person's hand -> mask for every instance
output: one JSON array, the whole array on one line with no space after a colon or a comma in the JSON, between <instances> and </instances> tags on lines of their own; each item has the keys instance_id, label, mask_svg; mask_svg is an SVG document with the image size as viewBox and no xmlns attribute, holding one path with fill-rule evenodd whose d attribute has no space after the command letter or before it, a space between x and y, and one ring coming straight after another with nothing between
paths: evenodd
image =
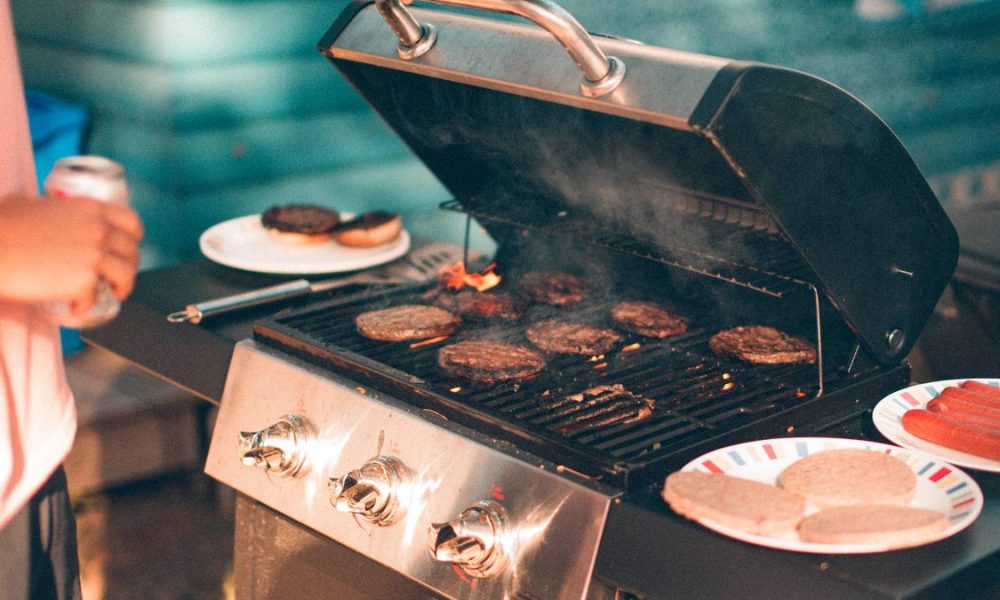
<instances>
[{"instance_id":1,"label":"person's hand","mask_svg":"<svg viewBox=\"0 0 1000 600\"><path fill-rule=\"evenodd\" d=\"M24 302L70 301L74 314L84 314L94 304L97 284L100 279L108 280L118 299L124 299L132 291L139 258L138 245L144 232L137 214L129 207L78 199L45 200L11 197L0 201L0 299Z\"/></svg>"}]
</instances>

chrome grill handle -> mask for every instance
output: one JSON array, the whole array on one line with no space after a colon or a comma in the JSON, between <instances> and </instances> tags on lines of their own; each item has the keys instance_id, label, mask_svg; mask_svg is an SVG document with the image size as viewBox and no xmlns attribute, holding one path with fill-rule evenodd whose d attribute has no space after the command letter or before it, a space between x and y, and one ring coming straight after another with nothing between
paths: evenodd
<instances>
[{"instance_id":1,"label":"chrome grill handle","mask_svg":"<svg viewBox=\"0 0 1000 600\"><path fill-rule=\"evenodd\" d=\"M597 46L593 39L573 16L561 7L550 0L425 0L434 3L471 9L515 15L532 21L552 34L567 51L584 74L584 78L580 83L580 90L583 95L590 97L602 96L616 89L624 78L626 64L614 57L608 57ZM376 7L400 42L398 53L404 59L415 58L429 51L436 41L436 32L430 24L421 24L402 3L410 4L413 0L375 0Z\"/></svg>"}]
</instances>

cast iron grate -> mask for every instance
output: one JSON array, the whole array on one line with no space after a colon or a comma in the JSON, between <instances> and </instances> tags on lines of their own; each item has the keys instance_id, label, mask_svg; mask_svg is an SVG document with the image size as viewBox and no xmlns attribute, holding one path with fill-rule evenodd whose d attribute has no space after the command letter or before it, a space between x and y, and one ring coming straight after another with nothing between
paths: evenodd
<instances>
[{"instance_id":1,"label":"cast iron grate","mask_svg":"<svg viewBox=\"0 0 1000 600\"><path fill-rule=\"evenodd\" d=\"M774 230L764 214L746 209L737 209L706 201L700 203L714 207L703 214L696 206L690 216L698 216L696 228L717 252L693 250L691 244L675 243L671 234L652 239L652 232L627 228L617 233L603 221L588 214L577 215L567 209L546 214L505 203L494 206L485 198L467 204L454 200L443 203L442 208L467 214L478 219L497 222L536 232L548 239L555 236L642 258L746 288L775 297L780 297L810 286L812 272L791 245ZM755 224L759 218L764 218L766 227L762 229ZM721 208L729 209L720 215L713 215ZM683 217L686 212L677 216L679 222Z\"/></svg>"}]
</instances>

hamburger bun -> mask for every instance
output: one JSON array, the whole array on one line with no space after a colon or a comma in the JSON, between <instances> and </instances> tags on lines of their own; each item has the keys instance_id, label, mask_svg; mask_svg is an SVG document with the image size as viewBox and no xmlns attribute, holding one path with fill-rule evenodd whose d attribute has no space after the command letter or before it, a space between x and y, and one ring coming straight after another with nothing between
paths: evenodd
<instances>
[{"instance_id":1,"label":"hamburger bun","mask_svg":"<svg viewBox=\"0 0 1000 600\"><path fill-rule=\"evenodd\" d=\"M354 219L343 223L336 227L333 233L334 239L340 244L351 247L367 248L382 245L398 238L403 229L401 216L397 213L381 211L366 212Z\"/></svg>"},{"instance_id":2,"label":"hamburger bun","mask_svg":"<svg viewBox=\"0 0 1000 600\"><path fill-rule=\"evenodd\" d=\"M281 242L291 244L301 244L303 245L329 242L333 237L331 233L323 233L309 234L290 232L273 229L267 229L268 235Z\"/></svg>"},{"instance_id":3,"label":"hamburger bun","mask_svg":"<svg viewBox=\"0 0 1000 600\"><path fill-rule=\"evenodd\" d=\"M661 495L674 511L690 519L697 520L706 519L727 527L753 534L771 536L793 531L804 516L805 507L802 498L775 486L755 481L725 475L693 471L674 472L667 478Z\"/></svg>"},{"instance_id":4,"label":"hamburger bun","mask_svg":"<svg viewBox=\"0 0 1000 600\"><path fill-rule=\"evenodd\" d=\"M948 520L942 512L918 508L893 506L881 504L859 504L824 509L805 518L798 526L798 533L801 540L806 542L828 544L849 544L884 545L886 550L916 546L933 540L948 527Z\"/></svg>"},{"instance_id":5,"label":"hamburger bun","mask_svg":"<svg viewBox=\"0 0 1000 600\"><path fill-rule=\"evenodd\" d=\"M783 470L778 476L778 485L789 492L799 495L810 505L819 508L858 504L888 504L902 506L908 504L914 496L917 483L916 476L910 467L900 459L878 451L850 448L823 451L813 454L795 462Z\"/></svg>"}]
</instances>

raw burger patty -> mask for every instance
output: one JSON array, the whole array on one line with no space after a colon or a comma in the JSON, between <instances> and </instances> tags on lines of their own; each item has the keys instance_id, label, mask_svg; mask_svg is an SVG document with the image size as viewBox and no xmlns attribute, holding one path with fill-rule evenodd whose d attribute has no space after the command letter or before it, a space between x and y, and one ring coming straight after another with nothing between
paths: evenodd
<instances>
[{"instance_id":1,"label":"raw burger patty","mask_svg":"<svg viewBox=\"0 0 1000 600\"><path fill-rule=\"evenodd\" d=\"M396 341L417 340L450 335L460 326L461 320L458 316L440 308L422 305L401 305L391 308L365 312L357 315L355 321L358 332L368 338L385 341Z\"/></svg>"},{"instance_id":2,"label":"raw burger patty","mask_svg":"<svg viewBox=\"0 0 1000 600\"><path fill-rule=\"evenodd\" d=\"M806 362L811 363L816 361L816 351L812 344L800 338L790 336L776 329L765 326L739 326L714 335L709 342L710 347L718 356L729 356L753 363L764 364L780 364Z\"/></svg>"},{"instance_id":3,"label":"raw burger patty","mask_svg":"<svg viewBox=\"0 0 1000 600\"><path fill-rule=\"evenodd\" d=\"M755 481L720 474L692 471L674 472L666 478L662 496L672 509L683 516L695 520L705 519L745 532L760 535L776 535L794 530L804 514L805 506L801 498L778 487Z\"/></svg>"},{"instance_id":4,"label":"raw burger patty","mask_svg":"<svg viewBox=\"0 0 1000 600\"><path fill-rule=\"evenodd\" d=\"M456 293L445 290L434 293L431 301L437 306L456 313L470 319L496 319L515 320L520 319L524 313L524 306L519 300L507 293L486 293L473 290L463 290Z\"/></svg>"},{"instance_id":5,"label":"raw burger patty","mask_svg":"<svg viewBox=\"0 0 1000 600\"><path fill-rule=\"evenodd\" d=\"M288 204L269 207L261 216L261 222L264 227L286 232L306 234L317 234L329 232L340 223L339 214L335 211L321 206L304 204Z\"/></svg>"},{"instance_id":6,"label":"raw burger patty","mask_svg":"<svg viewBox=\"0 0 1000 600\"><path fill-rule=\"evenodd\" d=\"M916 476L911 468L901 459L876 451L849 448L818 452L795 462L784 469L778 476L778 485L783 488L804 498L809 504L819 507L877 503L881 504L906 505L913 499L917 483Z\"/></svg>"},{"instance_id":7,"label":"raw burger patty","mask_svg":"<svg viewBox=\"0 0 1000 600\"><path fill-rule=\"evenodd\" d=\"M664 338L686 332L688 322L687 318L660 305L650 302L632 301L619 303L611 309L611 317L619 326L628 331L649 337Z\"/></svg>"},{"instance_id":8,"label":"raw burger patty","mask_svg":"<svg viewBox=\"0 0 1000 600\"><path fill-rule=\"evenodd\" d=\"M518 285L520 292L527 298L537 303L561 306L579 303L585 299L589 292L589 286L580 278L567 272L545 271L525 273L520 279Z\"/></svg>"},{"instance_id":9,"label":"raw burger patty","mask_svg":"<svg viewBox=\"0 0 1000 600\"><path fill-rule=\"evenodd\" d=\"M798 526L799 538L806 542L832 544L875 544L890 549L904 548L919 545L931 541L948 528L949 522L943 513L926 509L875 504L864 504L829 508L806 517Z\"/></svg>"},{"instance_id":10,"label":"raw burger patty","mask_svg":"<svg viewBox=\"0 0 1000 600\"><path fill-rule=\"evenodd\" d=\"M593 327L585 324L560 322L553 320L545 320L534 324L527 329L526 336L532 343L544 351L569 354L596 355L603 354L610 350L621 338L617 333L609 329Z\"/></svg>"},{"instance_id":11,"label":"raw burger patty","mask_svg":"<svg viewBox=\"0 0 1000 600\"><path fill-rule=\"evenodd\" d=\"M441 348L438 357L438 365L450 374L486 383L493 383L499 381L523 379L535 375L545 367L545 360L539 353L525 346L498 342L474 340L455 343Z\"/></svg>"}]
</instances>

